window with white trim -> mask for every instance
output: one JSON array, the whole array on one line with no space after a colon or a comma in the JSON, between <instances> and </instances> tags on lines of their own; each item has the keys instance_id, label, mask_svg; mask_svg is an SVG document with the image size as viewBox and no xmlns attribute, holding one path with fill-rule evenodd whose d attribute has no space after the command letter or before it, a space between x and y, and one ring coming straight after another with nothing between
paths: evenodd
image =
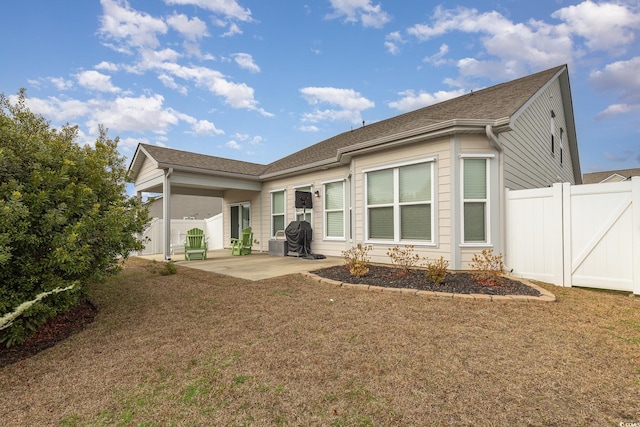
<instances>
[{"instance_id":1,"label":"window with white trim","mask_svg":"<svg viewBox=\"0 0 640 427\"><path fill-rule=\"evenodd\" d=\"M433 161L400 166L366 173L367 240L385 240L395 242L433 242L432 232L433 228L433 178Z\"/></svg>"},{"instance_id":2,"label":"window with white trim","mask_svg":"<svg viewBox=\"0 0 640 427\"><path fill-rule=\"evenodd\" d=\"M271 192L271 235L275 236L276 232L280 230L284 230L286 222L286 191L284 190L277 191Z\"/></svg>"},{"instance_id":3,"label":"window with white trim","mask_svg":"<svg viewBox=\"0 0 640 427\"><path fill-rule=\"evenodd\" d=\"M344 239L345 235L344 230L344 225L345 221L344 216L344 181L328 182L324 184L324 204L325 238L337 238Z\"/></svg>"},{"instance_id":4,"label":"window with white trim","mask_svg":"<svg viewBox=\"0 0 640 427\"><path fill-rule=\"evenodd\" d=\"M312 223L312 208L296 208L296 221L306 221ZM312 190L312 186L305 186L303 187L296 187L295 190L297 191L313 193Z\"/></svg>"},{"instance_id":5,"label":"window with white trim","mask_svg":"<svg viewBox=\"0 0 640 427\"><path fill-rule=\"evenodd\" d=\"M484 243L488 242L489 190L488 192L489 158L462 158L462 165L463 185L462 194L463 216L462 214L463 243Z\"/></svg>"}]
</instances>

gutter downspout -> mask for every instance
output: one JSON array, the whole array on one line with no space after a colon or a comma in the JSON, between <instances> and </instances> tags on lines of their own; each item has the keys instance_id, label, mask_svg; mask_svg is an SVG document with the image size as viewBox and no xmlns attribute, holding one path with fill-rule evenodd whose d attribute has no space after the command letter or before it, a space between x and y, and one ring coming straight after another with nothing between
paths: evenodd
<instances>
[{"instance_id":1,"label":"gutter downspout","mask_svg":"<svg viewBox=\"0 0 640 427\"><path fill-rule=\"evenodd\" d=\"M486 135L490 143L498 152L498 172L499 194L500 222L500 245L501 253L505 254L506 246L506 208L505 199L504 176L504 154L502 145L493 131L493 125L486 125L485 129ZM505 270L509 271L510 269L506 266L508 260L505 259Z\"/></svg>"}]
</instances>

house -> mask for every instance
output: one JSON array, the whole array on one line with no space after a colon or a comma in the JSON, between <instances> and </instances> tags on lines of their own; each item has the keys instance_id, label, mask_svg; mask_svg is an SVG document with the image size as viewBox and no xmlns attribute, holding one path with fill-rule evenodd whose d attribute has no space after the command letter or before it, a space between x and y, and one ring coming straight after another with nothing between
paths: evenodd
<instances>
[{"instance_id":1,"label":"house","mask_svg":"<svg viewBox=\"0 0 640 427\"><path fill-rule=\"evenodd\" d=\"M640 176L640 168L636 168L632 169L614 170L608 171L604 171L591 173L587 173L583 175L583 183L586 184L600 183L613 182L620 182L630 180L634 176Z\"/></svg>"},{"instance_id":2,"label":"house","mask_svg":"<svg viewBox=\"0 0 640 427\"><path fill-rule=\"evenodd\" d=\"M222 212L222 199L218 197L202 197L180 194L173 194L171 197L171 219L203 219L212 217ZM147 206L149 210L149 217L163 219L163 196L161 196L150 198L147 202Z\"/></svg>"},{"instance_id":3,"label":"house","mask_svg":"<svg viewBox=\"0 0 640 427\"><path fill-rule=\"evenodd\" d=\"M294 220L308 220L313 228L312 253L340 256L342 251L360 243L372 245L371 261L390 262L386 254L391 246L411 244L420 255L433 259L443 256L454 270L467 268L474 254L488 247L501 254L505 246L505 188L520 189L546 187L556 182L582 183L568 69L563 65L342 133L266 165L227 159L143 144L139 145L130 166L137 192L164 193L164 211L171 212L168 194L187 194L223 198L224 242L230 242L247 224L252 226L256 243L253 250L268 251L268 240ZM295 208L295 191L313 193L311 208Z\"/></svg>"}]
</instances>

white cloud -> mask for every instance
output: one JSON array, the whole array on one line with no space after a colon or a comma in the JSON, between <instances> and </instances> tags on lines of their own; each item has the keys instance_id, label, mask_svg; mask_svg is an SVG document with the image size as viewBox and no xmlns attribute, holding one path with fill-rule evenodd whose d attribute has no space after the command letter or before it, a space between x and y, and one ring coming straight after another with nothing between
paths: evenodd
<instances>
[{"instance_id":1,"label":"white cloud","mask_svg":"<svg viewBox=\"0 0 640 427\"><path fill-rule=\"evenodd\" d=\"M635 98L640 98L640 56L624 61L620 61L609 64L602 70L593 71L590 75L590 80L597 89L604 90L612 90L622 92L627 96L631 96Z\"/></svg>"},{"instance_id":2,"label":"white cloud","mask_svg":"<svg viewBox=\"0 0 640 427\"><path fill-rule=\"evenodd\" d=\"M87 102L92 111L87 123L91 133L95 134L100 123L107 128L116 131L123 131L144 132L149 131L160 134L166 133L169 127L177 125L179 121L178 115L174 110L163 107L164 98L160 95L127 97L119 97L111 101L94 99Z\"/></svg>"},{"instance_id":3,"label":"white cloud","mask_svg":"<svg viewBox=\"0 0 640 427\"><path fill-rule=\"evenodd\" d=\"M186 67L172 63L165 63L158 65L161 69L175 77L194 82L198 85L207 89L217 95L222 96L227 104L234 108L252 110L256 111L265 116L270 117L273 115L258 107L258 103L254 98L254 89L243 83L235 83L228 81L222 73L205 67Z\"/></svg>"},{"instance_id":4,"label":"white cloud","mask_svg":"<svg viewBox=\"0 0 640 427\"><path fill-rule=\"evenodd\" d=\"M222 34L221 37L230 37L236 35L242 34L243 32L237 24L233 23L230 23L228 31Z\"/></svg>"},{"instance_id":5,"label":"white cloud","mask_svg":"<svg viewBox=\"0 0 640 427\"><path fill-rule=\"evenodd\" d=\"M298 129L304 132L318 132L319 130L318 126L310 125L308 126L302 126L298 127Z\"/></svg>"},{"instance_id":6,"label":"white cloud","mask_svg":"<svg viewBox=\"0 0 640 427\"><path fill-rule=\"evenodd\" d=\"M195 41L203 37L208 36L206 23L196 17L191 19L183 14L175 14L167 18L167 23L173 28L182 34L187 40Z\"/></svg>"},{"instance_id":7,"label":"white cloud","mask_svg":"<svg viewBox=\"0 0 640 427\"><path fill-rule=\"evenodd\" d=\"M321 110L317 108L311 113L305 113L303 116L303 121L310 122L316 122L328 120L333 121L348 121L352 123L360 123L362 120L361 111L375 106L374 102L369 100L354 90L329 87L307 87L299 90L305 100L311 105L328 104L339 108Z\"/></svg>"},{"instance_id":8,"label":"white cloud","mask_svg":"<svg viewBox=\"0 0 640 427\"><path fill-rule=\"evenodd\" d=\"M85 88L92 90L103 92L117 93L121 91L121 89L113 85L111 81L111 76L106 75L94 70L90 70L81 72L75 75L79 85Z\"/></svg>"},{"instance_id":9,"label":"white cloud","mask_svg":"<svg viewBox=\"0 0 640 427\"><path fill-rule=\"evenodd\" d=\"M71 80L67 80L63 78L57 78L51 77L47 79L60 91L70 89L73 87L73 83Z\"/></svg>"},{"instance_id":10,"label":"white cloud","mask_svg":"<svg viewBox=\"0 0 640 427\"><path fill-rule=\"evenodd\" d=\"M170 76L166 74L161 74L157 77L165 87L172 89L177 91L183 95L185 95L188 93L188 89L186 86L177 84L174 79Z\"/></svg>"},{"instance_id":11,"label":"white cloud","mask_svg":"<svg viewBox=\"0 0 640 427\"><path fill-rule=\"evenodd\" d=\"M384 46L390 54L394 55L398 54L400 49L399 45L405 43L400 33L401 32L396 31L388 34L385 38Z\"/></svg>"},{"instance_id":12,"label":"white cloud","mask_svg":"<svg viewBox=\"0 0 640 427\"><path fill-rule=\"evenodd\" d=\"M233 136L234 139L241 141L246 141L250 144L253 145L257 145L261 144L264 140L264 138L260 136L252 136L248 134L235 133Z\"/></svg>"},{"instance_id":13,"label":"white cloud","mask_svg":"<svg viewBox=\"0 0 640 427\"><path fill-rule=\"evenodd\" d=\"M242 149L242 146L237 142L233 140L229 140L225 145L229 148L240 150Z\"/></svg>"},{"instance_id":14,"label":"white cloud","mask_svg":"<svg viewBox=\"0 0 640 427\"><path fill-rule=\"evenodd\" d=\"M614 53L623 46L632 44L634 40L634 30L640 29L640 14L623 5L610 2L595 3L588 0L576 5L568 6L553 13L552 17L562 20L566 23L571 33L585 38L588 48L592 50L602 50Z\"/></svg>"},{"instance_id":15,"label":"white cloud","mask_svg":"<svg viewBox=\"0 0 640 427\"><path fill-rule=\"evenodd\" d=\"M161 20L144 13L133 10L125 0L101 0L104 12L100 33L106 39L114 43L113 48L122 47L117 51L129 53L138 52L138 61L134 64L120 66L124 71L141 75L149 71L157 72L160 80L166 86L185 94L188 88L175 79L181 79L204 88L225 99L225 103L233 108L253 110L267 117L274 116L260 107L254 97L254 89L246 84L232 82L220 72L201 66L182 66L178 62L183 55L171 48L159 49L160 43L157 36L167 32L168 26ZM237 20L252 21L250 11L241 7L233 0L167 0L166 3L180 5L195 5ZM187 53L201 58L198 47L193 45L196 38L206 35L206 26L197 18L191 19L175 13L166 20L187 37ZM254 72L260 71L249 54L238 54L235 58L239 65Z\"/></svg>"},{"instance_id":16,"label":"white cloud","mask_svg":"<svg viewBox=\"0 0 640 427\"><path fill-rule=\"evenodd\" d=\"M457 60L461 76L486 77L494 80L515 78L534 71L565 63L572 63L590 51L603 50L613 53L622 53L635 39L635 33L640 27L640 11L621 2L595 2L587 0L582 3L557 10L551 16L561 21L556 25L532 19L525 22L513 22L498 12L492 11L481 13L475 9L464 7L445 9L440 6L436 7L429 23L413 25L406 30L407 34L414 37L419 41L425 41L454 32L458 32L482 36L478 39L471 42L480 43L485 51L480 50L474 58L461 58ZM438 54L425 58L427 62L438 64L442 56ZM385 43L387 50L394 47Z\"/></svg>"},{"instance_id":17,"label":"white cloud","mask_svg":"<svg viewBox=\"0 0 640 427\"><path fill-rule=\"evenodd\" d=\"M125 138L120 138L119 145L118 143L118 148L124 152L133 154L135 151L139 143L149 144L149 140L145 138L137 138L127 137Z\"/></svg>"},{"instance_id":18,"label":"white cloud","mask_svg":"<svg viewBox=\"0 0 640 427\"><path fill-rule=\"evenodd\" d=\"M245 53L236 53L232 55L232 56L237 64L243 69L245 69L251 72L256 73L260 72L259 66L255 64L252 55Z\"/></svg>"},{"instance_id":19,"label":"white cloud","mask_svg":"<svg viewBox=\"0 0 640 427\"><path fill-rule=\"evenodd\" d=\"M333 13L327 16L330 19L344 17L346 22L356 22L360 21L364 27L368 27L381 28L391 20L390 16L381 8L380 4L373 5L371 0L330 0L331 5L334 9Z\"/></svg>"},{"instance_id":20,"label":"white cloud","mask_svg":"<svg viewBox=\"0 0 640 427\"><path fill-rule=\"evenodd\" d=\"M153 17L147 13L136 11L131 8L126 0L101 0L103 11L99 33L108 40L115 41L115 45L107 45L120 52L127 53L131 53L130 47L147 47L154 48L159 45L158 35L166 33L168 28L165 22L161 19Z\"/></svg>"},{"instance_id":21,"label":"white cloud","mask_svg":"<svg viewBox=\"0 0 640 427\"><path fill-rule=\"evenodd\" d=\"M60 99L56 97L50 97L46 99L28 97L26 101L28 108L35 113L40 114L57 122L74 122L78 119L90 113L90 109L86 103L75 99ZM18 98L10 97L12 102L15 102Z\"/></svg>"},{"instance_id":22,"label":"white cloud","mask_svg":"<svg viewBox=\"0 0 640 427\"><path fill-rule=\"evenodd\" d=\"M431 63L435 65L440 65L446 62L443 58L449 51L449 46L446 44L442 44L439 49L438 52L430 56L424 57L423 62L427 63Z\"/></svg>"},{"instance_id":23,"label":"white cloud","mask_svg":"<svg viewBox=\"0 0 640 427\"><path fill-rule=\"evenodd\" d=\"M249 140L249 144L252 145L260 145L264 142L264 138L260 136L254 136Z\"/></svg>"},{"instance_id":24,"label":"white cloud","mask_svg":"<svg viewBox=\"0 0 640 427\"><path fill-rule=\"evenodd\" d=\"M217 135L224 134L224 131L217 129L213 123L206 120L198 120L192 125L192 129L195 134L201 136Z\"/></svg>"},{"instance_id":25,"label":"white cloud","mask_svg":"<svg viewBox=\"0 0 640 427\"><path fill-rule=\"evenodd\" d=\"M483 35L481 41L487 54L491 55L491 59L464 58L458 61L461 74L499 79L515 78L527 73L531 68L536 70L570 62L574 54L572 40L566 26L553 26L540 21L531 20L526 23L514 23L495 11L480 13L475 9L463 7L447 10L437 6L434 13L432 25L417 24L407 29L407 33L415 37L421 42L456 31L466 33Z\"/></svg>"},{"instance_id":26,"label":"white cloud","mask_svg":"<svg viewBox=\"0 0 640 427\"><path fill-rule=\"evenodd\" d=\"M462 89L449 91L439 91L432 94L424 92L419 92L417 95L414 90L409 90L398 93L402 98L397 101L389 102L388 106L402 112L412 111L420 108L442 102L462 95L466 92Z\"/></svg>"},{"instance_id":27,"label":"white cloud","mask_svg":"<svg viewBox=\"0 0 640 427\"><path fill-rule=\"evenodd\" d=\"M640 68L640 56L626 61L620 61L609 64L603 69L594 71L590 74L590 82L598 89L604 91L611 91L618 94L618 102L609 106L603 111L598 114L598 118L603 118L640 111L640 74L638 71Z\"/></svg>"},{"instance_id":28,"label":"white cloud","mask_svg":"<svg viewBox=\"0 0 640 427\"><path fill-rule=\"evenodd\" d=\"M193 5L212 12L223 15L228 18L235 19L241 21L248 22L252 21L251 13L250 9L241 7L236 0L165 0L165 3L169 5Z\"/></svg>"},{"instance_id":29,"label":"white cloud","mask_svg":"<svg viewBox=\"0 0 640 427\"><path fill-rule=\"evenodd\" d=\"M110 62L104 61L103 61L93 67L98 70L100 70L114 72L118 71L119 68L118 65Z\"/></svg>"}]
</instances>

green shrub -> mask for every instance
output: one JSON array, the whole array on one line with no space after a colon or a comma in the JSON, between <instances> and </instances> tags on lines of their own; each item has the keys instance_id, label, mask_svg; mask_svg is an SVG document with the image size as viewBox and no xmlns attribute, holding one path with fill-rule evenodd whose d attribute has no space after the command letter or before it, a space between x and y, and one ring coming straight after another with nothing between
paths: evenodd
<instances>
[{"instance_id":1,"label":"green shrub","mask_svg":"<svg viewBox=\"0 0 640 427\"><path fill-rule=\"evenodd\" d=\"M364 276L369 270L370 259L368 256L368 252L373 249L371 245L365 246L359 243L357 245L346 251L342 251L342 255L345 261L345 264L349 270L352 276L359 277Z\"/></svg>"},{"instance_id":2,"label":"green shrub","mask_svg":"<svg viewBox=\"0 0 640 427\"><path fill-rule=\"evenodd\" d=\"M418 265L420 259L419 255L414 253L414 245L405 245L404 249L401 249L397 246L393 247L388 250L387 254L391 259L392 264L400 268L403 275L404 274L408 273L409 269Z\"/></svg>"},{"instance_id":3,"label":"green shrub","mask_svg":"<svg viewBox=\"0 0 640 427\"><path fill-rule=\"evenodd\" d=\"M177 274L177 270L175 264L171 262L160 262L153 260L149 269L153 274L158 274L164 276Z\"/></svg>"},{"instance_id":4,"label":"green shrub","mask_svg":"<svg viewBox=\"0 0 640 427\"><path fill-rule=\"evenodd\" d=\"M432 281L435 285L439 285L446 277L449 262L447 261L441 256L439 259L432 261L428 260L428 258L425 258L426 275L428 279Z\"/></svg>"},{"instance_id":5,"label":"green shrub","mask_svg":"<svg viewBox=\"0 0 640 427\"><path fill-rule=\"evenodd\" d=\"M471 264L472 276L475 281L486 286L494 286L499 285L502 281L504 271L503 254L494 255L492 249L485 249L479 254L474 254Z\"/></svg>"},{"instance_id":6,"label":"green shrub","mask_svg":"<svg viewBox=\"0 0 640 427\"><path fill-rule=\"evenodd\" d=\"M22 342L50 317L66 311L78 302L87 284L119 271L121 267L120 260L126 258L130 252L142 249L143 245L135 236L143 231L148 221L148 213L139 200L126 194L128 175L124 160L117 152L118 139L110 140L101 126L94 146L76 143L78 128L68 125L54 130L44 118L31 112L26 106L26 92L21 90L14 102L0 93L0 342L10 345Z\"/></svg>"}]
</instances>

